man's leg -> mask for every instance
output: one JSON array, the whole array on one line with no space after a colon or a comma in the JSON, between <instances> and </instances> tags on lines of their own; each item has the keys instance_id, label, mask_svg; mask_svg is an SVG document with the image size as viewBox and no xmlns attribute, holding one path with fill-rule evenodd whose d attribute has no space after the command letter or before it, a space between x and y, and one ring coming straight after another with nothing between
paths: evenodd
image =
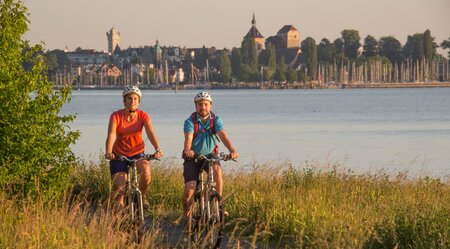
<instances>
[{"instance_id":1,"label":"man's leg","mask_svg":"<svg viewBox=\"0 0 450 249\"><path fill-rule=\"evenodd\" d=\"M222 197L223 182L222 175L223 175L221 165L216 163L215 165L214 163L214 179L217 184L216 187L216 189L220 196Z\"/></svg>"},{"instance_id":2,"label":"man's leg","mask_svg":"<svg viewBox=\"0 0 450 249\"><path fill-rule=\"evenodd\" d=\"M185 185L183 197L183 201L184 215L186 217L188 217L192 211L191 209L194 202L194 200L193 196L195 191L196 185L196 181L188 181L190 182L186 182Z\"/></svg>"}]
</instances>

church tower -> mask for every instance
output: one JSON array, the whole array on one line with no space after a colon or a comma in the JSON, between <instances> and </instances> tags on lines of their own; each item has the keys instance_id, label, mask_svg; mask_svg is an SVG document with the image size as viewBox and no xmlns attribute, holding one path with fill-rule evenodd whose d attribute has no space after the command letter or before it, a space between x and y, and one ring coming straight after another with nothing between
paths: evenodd
<instances>
[{"instance_id":1,"label":"church tower","mask_svg":"<svg viewBox=\"0 0 450 249\"><path fill-rule=\"evenodd\" d=\"M265 44L264 38L261 34L256 27L256 22L255 15L253 12L252 26L244 38L245 39L249 39L255 42L258 50L262 50L264 47L264 42Z\"/></svg>"},{"instance_id":2,"label":"church tower","mask_svg":"<svg viewBox=\"0 0 450 249\"><path fill-rule=\"evenodd\" d=\"M112 54L120 42L120 32L114 27L112 27L110 31L106 33L108 42L108 52Z\"/></svg>"}]
</instances>

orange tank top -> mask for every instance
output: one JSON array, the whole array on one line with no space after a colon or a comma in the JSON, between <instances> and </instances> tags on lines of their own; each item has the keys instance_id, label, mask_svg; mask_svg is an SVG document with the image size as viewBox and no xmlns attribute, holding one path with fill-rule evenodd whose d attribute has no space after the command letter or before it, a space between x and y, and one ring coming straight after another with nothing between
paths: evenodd
<instances>
[{"instance_id":1,"label":"orange tank top","mask_svg":"<svg viewBox=\"0 0 450 249\"><path fill-rule=\"evenodd\" d=\"M150 120L149 115L145 112L139 109L137 110L137 114L131 122L128 121L124 109L115 112L111 114L110 121L116 123L116 139L113 146L113 153L126 156L132 156L144 152L145 143L142 138L142 131L144 124Z\"/></svg>"}]
</instances>

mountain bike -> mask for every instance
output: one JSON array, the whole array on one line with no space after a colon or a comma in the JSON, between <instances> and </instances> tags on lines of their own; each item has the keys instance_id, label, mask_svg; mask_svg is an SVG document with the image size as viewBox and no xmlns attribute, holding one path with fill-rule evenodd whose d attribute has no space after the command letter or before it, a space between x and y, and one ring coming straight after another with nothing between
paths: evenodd
<instances>
[{"instance_id":1,"label":"mountain bike","mask_svg":"<svg viewBox=\"0 0 450 249\"><path fill-rule=\"evenodd\" d=\"M218 155L213 155L205 156L197 153L194 157L195 160L205 160L201 168L194 195L194 204L191 208L188 218L188 226L187 226L190 243L196 246L212 248L219 248L223 237L224 215L224 209L221 201L221 197L215 188L216 184L214 180L214 169L213 165L217 162L230 160L232 156L221 153Z\"/></svg>"},{"instance_id":2,"label":"mountain bike","mask_svg":"<svg viewBox=\"0 0 450 249\"><path fill-rule=\"evenodd\" d=\"M125 156L118 155L115 160L119 160L128 162L127 178L125 185L125 203L126 213L128 213L131 225L130 229L133 236L135 240L139 243L143 235L144 229L144 218L143 197L142 193L139 188L138 180L137 167L137 162L140 160L158 160L154 154L143 154L142 157L134 159L130 159Z\"/></svg>"}]
</instances>

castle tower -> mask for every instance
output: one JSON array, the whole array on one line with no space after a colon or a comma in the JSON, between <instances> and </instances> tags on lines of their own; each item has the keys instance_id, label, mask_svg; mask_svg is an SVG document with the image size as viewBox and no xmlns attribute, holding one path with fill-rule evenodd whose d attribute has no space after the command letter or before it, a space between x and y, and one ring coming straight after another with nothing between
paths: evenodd
<instances>
[{"instance_id":1,"label":"castle tower","mask_svg":"<svg viewBox=\"0 0 450 249\"><path fill-rule=\"evenodd\" d=\"M112 54L117 46L119 45L120 41L120 32L114 27L112 27L110 31L106 33L108 42L108 52Z\"/></svg>"},{"instance_id":2,"label":"castle tower","mask_svg":"<svg viewBox=\"0 0 450 249\"><path fill-rule=\"evenodd\" d=\"M281 37L283 39L284 45L283 47L288 48L296 48L300 47L300 33L294 26L290 25L285 25L278 31L277 36Z\"/></svg>"},{"instance_id":3,"label":"castle tower","mask_svg":"<svg viewBox=\"0 0 450 249\"><path fill-rule=\"evenodd\" d=\"M258 50L260 50L264 48L264 38L261 34L256 27L256 22L255 15L253 12L252 26L244 38L245 39L250 39L254 41L256 43Z\"/></svg>"}]
</instances>

